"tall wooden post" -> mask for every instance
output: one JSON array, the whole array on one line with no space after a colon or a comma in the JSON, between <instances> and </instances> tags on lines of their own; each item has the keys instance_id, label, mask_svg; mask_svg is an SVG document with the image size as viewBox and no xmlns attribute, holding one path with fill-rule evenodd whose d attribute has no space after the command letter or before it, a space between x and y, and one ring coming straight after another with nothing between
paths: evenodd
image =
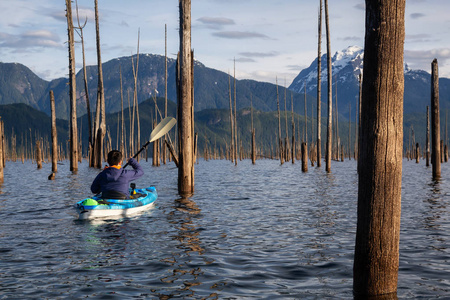
<instances>
[{"instance_id":1,"label":"tall wooden post","mask_svg":"<svg viewBox=\"0 0 450 300\"><path fill-rule=\"evenodd\" d=\"M279 99L278 84L276 84L277 99L278 117L278 143L279 147L280 163L283 164L284 162L284 155L282 139L281 132L281 117L280 110ZM277 82L277 79L276 80Z\"/></svg>"},{"instance_id":2,"label":"tall wooden post","mask_svg":"<svg viewBox=\"0 0 450 300\"><path fill-rule=\"evenodd\" d=\"M2 120L0 118L0 182L1 184L4 180L4 166L3 155L4 149L3 145L4 133L4 125Z\"/></svg>"},{"instance_id":3,"label":"tall wooden post","mask_svg":"<svg viewBox=\"0 0 450 300\"><path fill-rule=\"evenodd\" d=\"M56 120L55 103L54 94L52 90L50 90L49 94L50 98L51 114L51 128L52 148L52 172L55 173L57 172L57 162L58 158L57 147L57 135Z\"/></svg>"},{"instance_id":4,"label":"tall wooden post","mask_svg":"<svg viewBox=\"0 0 450 300\"><path fill-rule=\"evenodd\" d=\"M252 149L251 154L252 164L255 164L256 162L256 145L255 134L255 130L253 120L253 113L252 96L251 98L251 131L252 137L251 141L252 143Z\"/></svg>"},{"instance_id":5,"label":"tall wooden post","mask_svg":"<svg viewBox=\"0 0 450 300\"><path fill-rule=\"evenodd\" d=\"M434 59L431 65L432 70L431 79L431 134L432 148L431 155L432 171L432 175L434 179L438 179L441 175L441 162L440 139L440 129L439 106L439 84L438 67L438 63L437 59Z\"/></svg>"},{"instance_id":6,"label":"tall wooden post","mask_svg":"<svg viewBox=\"0 0 450 300\"><path fill-rule=\"evenodd\" d=\"M70 107L70 149L69 153L70 161L70 171L76 172L78 169L78 147L77 126L76 103L76 81L75 64L74 41L74 32L72 15L71 0L66 0L66 14L68 29L69 69L69 85Z\"/></svg>"},{"instance_id":7,"label":"tall wooden post","mask_svg":"<svg viewBox=\"0 0 450 300\"><path fill-rule=\"evenodd\" d=\"M292 134L292 138L291 159L293 165L295 162L295 155L296 147L295 142L296 144L295 137L295 126L294 115L293 100L293 96L291 92L291 118Z\"/></svg>"},{"instance_id":8,"label":"tall wooden post","mask_svg":"<svg viewBox=\"0 0 450 300\"><path fill-rule=\"evenodd\" d=\"M416 147L415 152L416 163L419 163L420 157L420 148L419 143L416 143Z\"/></svg>"},{"instance_id":9,"label":"tall wooden post","mask_svg":"<svg viewBox=\"0 0 450 300\"><path fill-rule=\"evenodd\" d=\"M384 0L376 1L366 0L366 17L364 67L361 114L361 136L359 164L360 163L358 191L357 229L354 262L353 283L354 295L363 297L396 293L398 276L401 198L403 131L403 103L404 85L403 62L405 27L404 22L405 0Z\"/></svg>"},{"instance_id":10,"label":"tall wooden post","mask_svg":"<svg viewBox=\"0 0 450 300\"><path fill-rule=\"evenodd\" d=\"M39 140L36 140L35 151L37 167L37 169L41 169L42 167L42 155L41 151L40 142Z\"/></svg>"},{"instance_id":11,"label":"tall wooden post","mask_svg":"<svg viewBox=\"0 0 450 300\"><path fill-rule=\"evenodd\" d=\"M318 27L318 50L317 79L317 167L321 167L321 46L322 24L322 0L319 0L320 4L319 8Z\"/></svg>"},{"instance_id":12,"label":"tall wooden post","mask_svg":"<svg viewBox=\"0 0 450 300\"><path fill-rule=\"evenodd\" d=\"M180 194L192 194L194 191L194 146L193 125L194 117L192 92L193 88L192 67L191 34L191 0L179 0L180 26L180 45L179 66L180 70L179 77L179 89L178 110L179 145L180 149L179 156L178 181L178 190Z\"/></svg>"},{"instance_id":13,"label":"tall wooden post","mask_svg":"<svg viewBox=\"0 0 450 300\"><path fill-rule=\"evenodd\" d=\"M306 142L302 142L301 146L302 158L302 172L307 172L308 170L308 149L307 144Z\"/></svg>"},{"instance_id":14,"label":"tall wooden post","mask_svg":"<svg viewBox=\"0 0 450 300\"><path fill-rule=\"evenodd\" d=\"M325 14L326 28L327 50L327 61L328 79L327 77L328 83L328 115L327 132L326 155L326 171L331 173L331 165L332 143L332 72L331 57L330 42L329 21L328 4L328 0L325 0Z\"/></svg>"},{"instance_id":15,"label":"tall wooden post","mask_svg":"<svg viewBox=\"0 0 450 300\"><path fill-rule=\"evenodd\" d=\"M430 164L430 141L429 143L430 137L430 124L429 117L430 115L429 110L429 106L427 106L426 125L426 166L428 167Z\"/></svg>"},{"instance_id":16,"label":"tall wooden post","mask_svg":"<svg viewBox=\"0 0 450 300\"><path fill-rule=\"evenodd\" d=\"M165 24L165 81L164 79L165 87L165 119L167 116L168 104L167 85L168 72L167 61L167 24ZM165 135L162 149L163 153L163 164L166 164L167 150L165 146L167 139L167 135Z\"/></svg>"},{"instance_id":17,"label":"tall wooden post","mask_svg":"<svg viewBox=\"0 0 450 300\"><path fill-rule=\"evenodd\" d=\"M234 162L234 124L233 109L231 91L231 77L230 75L228 76L229 80L229 96L230 114L230 121L231 135L230 150L230 158L231 162Z\"/></svg>"}]
</instances>

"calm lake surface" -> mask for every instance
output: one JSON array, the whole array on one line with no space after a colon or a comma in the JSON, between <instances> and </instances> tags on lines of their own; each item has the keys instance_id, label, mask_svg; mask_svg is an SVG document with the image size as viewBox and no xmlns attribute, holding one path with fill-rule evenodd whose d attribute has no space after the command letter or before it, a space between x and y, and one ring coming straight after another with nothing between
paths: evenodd
<instances>
[{"instance_id":1,"label":"calm lake surface","mask_svg":"<svg viewBox=\"0 0 450 300\"><path fill-rule=\"evenodd\" d=\"M156 186L159 196L156 206L134 217L101 221L79 221L73 203L90 195L89 186L99 170L88 168L86 160L80 164L78 174L69 173L69 161L59 164L56 180L50 181L46 178L51 172L51 163L39 170L30 162L6 162L5 180L0 190L0 299L54 299L77 298L110 299L162 299L177 298L200 299L352 299L352 268L356 227L357 177L355 161L333 162L330 174L309 165L309 172L301 173L301 163L280 165L278 161L260 160L253 166L249 160L239 162L237 167L229 161L200 161L195 167L195 195L188 199L181 199L177 194L177 170L173 163L156 168L141 160L146 175L136 181L137 187ZM442 164L443 179L438 183L431 181L431 168L426 168L424 160L419 163L404 160L398 298L403 299L450 299L450 164Z\"/></svg>"}]
</instances>

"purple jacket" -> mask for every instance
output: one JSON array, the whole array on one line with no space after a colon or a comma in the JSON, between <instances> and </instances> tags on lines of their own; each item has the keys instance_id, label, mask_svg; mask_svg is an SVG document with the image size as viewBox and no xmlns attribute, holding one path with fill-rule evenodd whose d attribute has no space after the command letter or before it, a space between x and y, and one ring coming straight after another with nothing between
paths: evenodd
<instances>
[{"instance_id":1,"label":"purple jacket","mask_svg":"<svg viewBox=\"0 0 450 300\"><path fill-rule=\"evenodd\" d=\"M130 182L141 177L144 173L142 168L135 159L131 158L130 157L129 164L134 170L126 170L122 168L118 169L113 167L109 167L105 169L100 173L97 176L92 183L91 188L92 193L96 194L101 192L104 194L119 192L129 197L129 186Z\"/></svg>"}]
</instances>

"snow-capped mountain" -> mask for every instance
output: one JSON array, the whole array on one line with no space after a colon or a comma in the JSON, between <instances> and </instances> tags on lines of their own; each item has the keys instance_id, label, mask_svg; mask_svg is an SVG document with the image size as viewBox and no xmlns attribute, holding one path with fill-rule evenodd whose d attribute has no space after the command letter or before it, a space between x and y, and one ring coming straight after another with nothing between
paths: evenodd
<instances>
[{"instance_id":1,"label":"snow-capped mountain","mask_svg":"<svg viewBox=\"0 0 450 300\"><path fill-rule=\"evenodd\" d=\"M336 52L332 58L332 69L333 101L335 101L337 88L338 107L339 113L348 117L350 105L353 112L359 97L359 75L363 70L363 65L364 51L361 47L355 46L351 46L343 50ZM431 75L425 71L421 70L412 70L405 64L404 76L405 80L404 101L404 113L417 113L426 112L426 106L430 104ZM306 93L314 97L317 97L317 57L309 67L301 71L289 87L290 90L300 93L304 93L306 88ZM440 78L440 103L441 109L447 109L450 105L450 79L444 78ZM323 102L327 102L328 93L327 88L327 55L323 54L321 60L321 84L322 88L321 99Z\"/></svg>"},{"instance_id":2,"label":"snow-capped mountain","mask_svg":"<svg viewBox=\"0 0 450 300\"><path fill-rule=\"evenodd\" d=\"M352 46L335 53L332 58L332 63L333 85L335 84L335 81L342 83L358 82L358 77L363 68L363 58L364 52L362 48L357 46ZM300 93L304 93L304 89L306 85L306 92L309 93L316 90L317 84L317 69L318 59L316 58L312 64L307 68L301 71L297 77L293 81L289 88L291 90ZM327 55L323 54L321 58L321 79L322 83L325 83L327 79Z\"/></svg>"}]
</instances>

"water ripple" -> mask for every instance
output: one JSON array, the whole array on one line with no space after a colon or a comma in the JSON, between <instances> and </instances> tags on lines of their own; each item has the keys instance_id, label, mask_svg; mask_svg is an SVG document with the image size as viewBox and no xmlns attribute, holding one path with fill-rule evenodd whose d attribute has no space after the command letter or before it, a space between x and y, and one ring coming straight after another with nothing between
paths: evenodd
<instances>
[{"instance_id":1,"label":"water ripple","mask_svg":"<svg viewBox=\"0 0 450 300\"><path fill-rule=\"evenodd\" d=\"M195 167L196 179L195 194L190 199L177 196L177 170L172 164L155 168L144 162L145 175L136 182L139 187L153 184L158 188L159 198L155 207L138 216L113 220L78 221L72 205L89 194L89 186L98 171L91 169L83 161L77 174L71 174L66 163L60 165L56 180L48 182L49 164L39 171L32 163L7 163L4 182L0 187L0 299L46 298L59 299L67 298L124 299L128 298L254 299L352 299L352 270L356 225L357 181L356 164L353 160L342 163L332 162L332 173L328 174L322 169L312 168L306 173L301 172L301 165L288 163L281 166L278 161L260 160L253 166L250 161L241 161L237 166L227 161L206 161L201 161ZM449 270L450 182L447 175L435 183L431 179L431 170L422 163L416 164L405 160L403 170L401 242L398 298L443 298L450 294ZM444 163L442 173L448 174L450 168Z\"/></svg>"}]
</instances>

